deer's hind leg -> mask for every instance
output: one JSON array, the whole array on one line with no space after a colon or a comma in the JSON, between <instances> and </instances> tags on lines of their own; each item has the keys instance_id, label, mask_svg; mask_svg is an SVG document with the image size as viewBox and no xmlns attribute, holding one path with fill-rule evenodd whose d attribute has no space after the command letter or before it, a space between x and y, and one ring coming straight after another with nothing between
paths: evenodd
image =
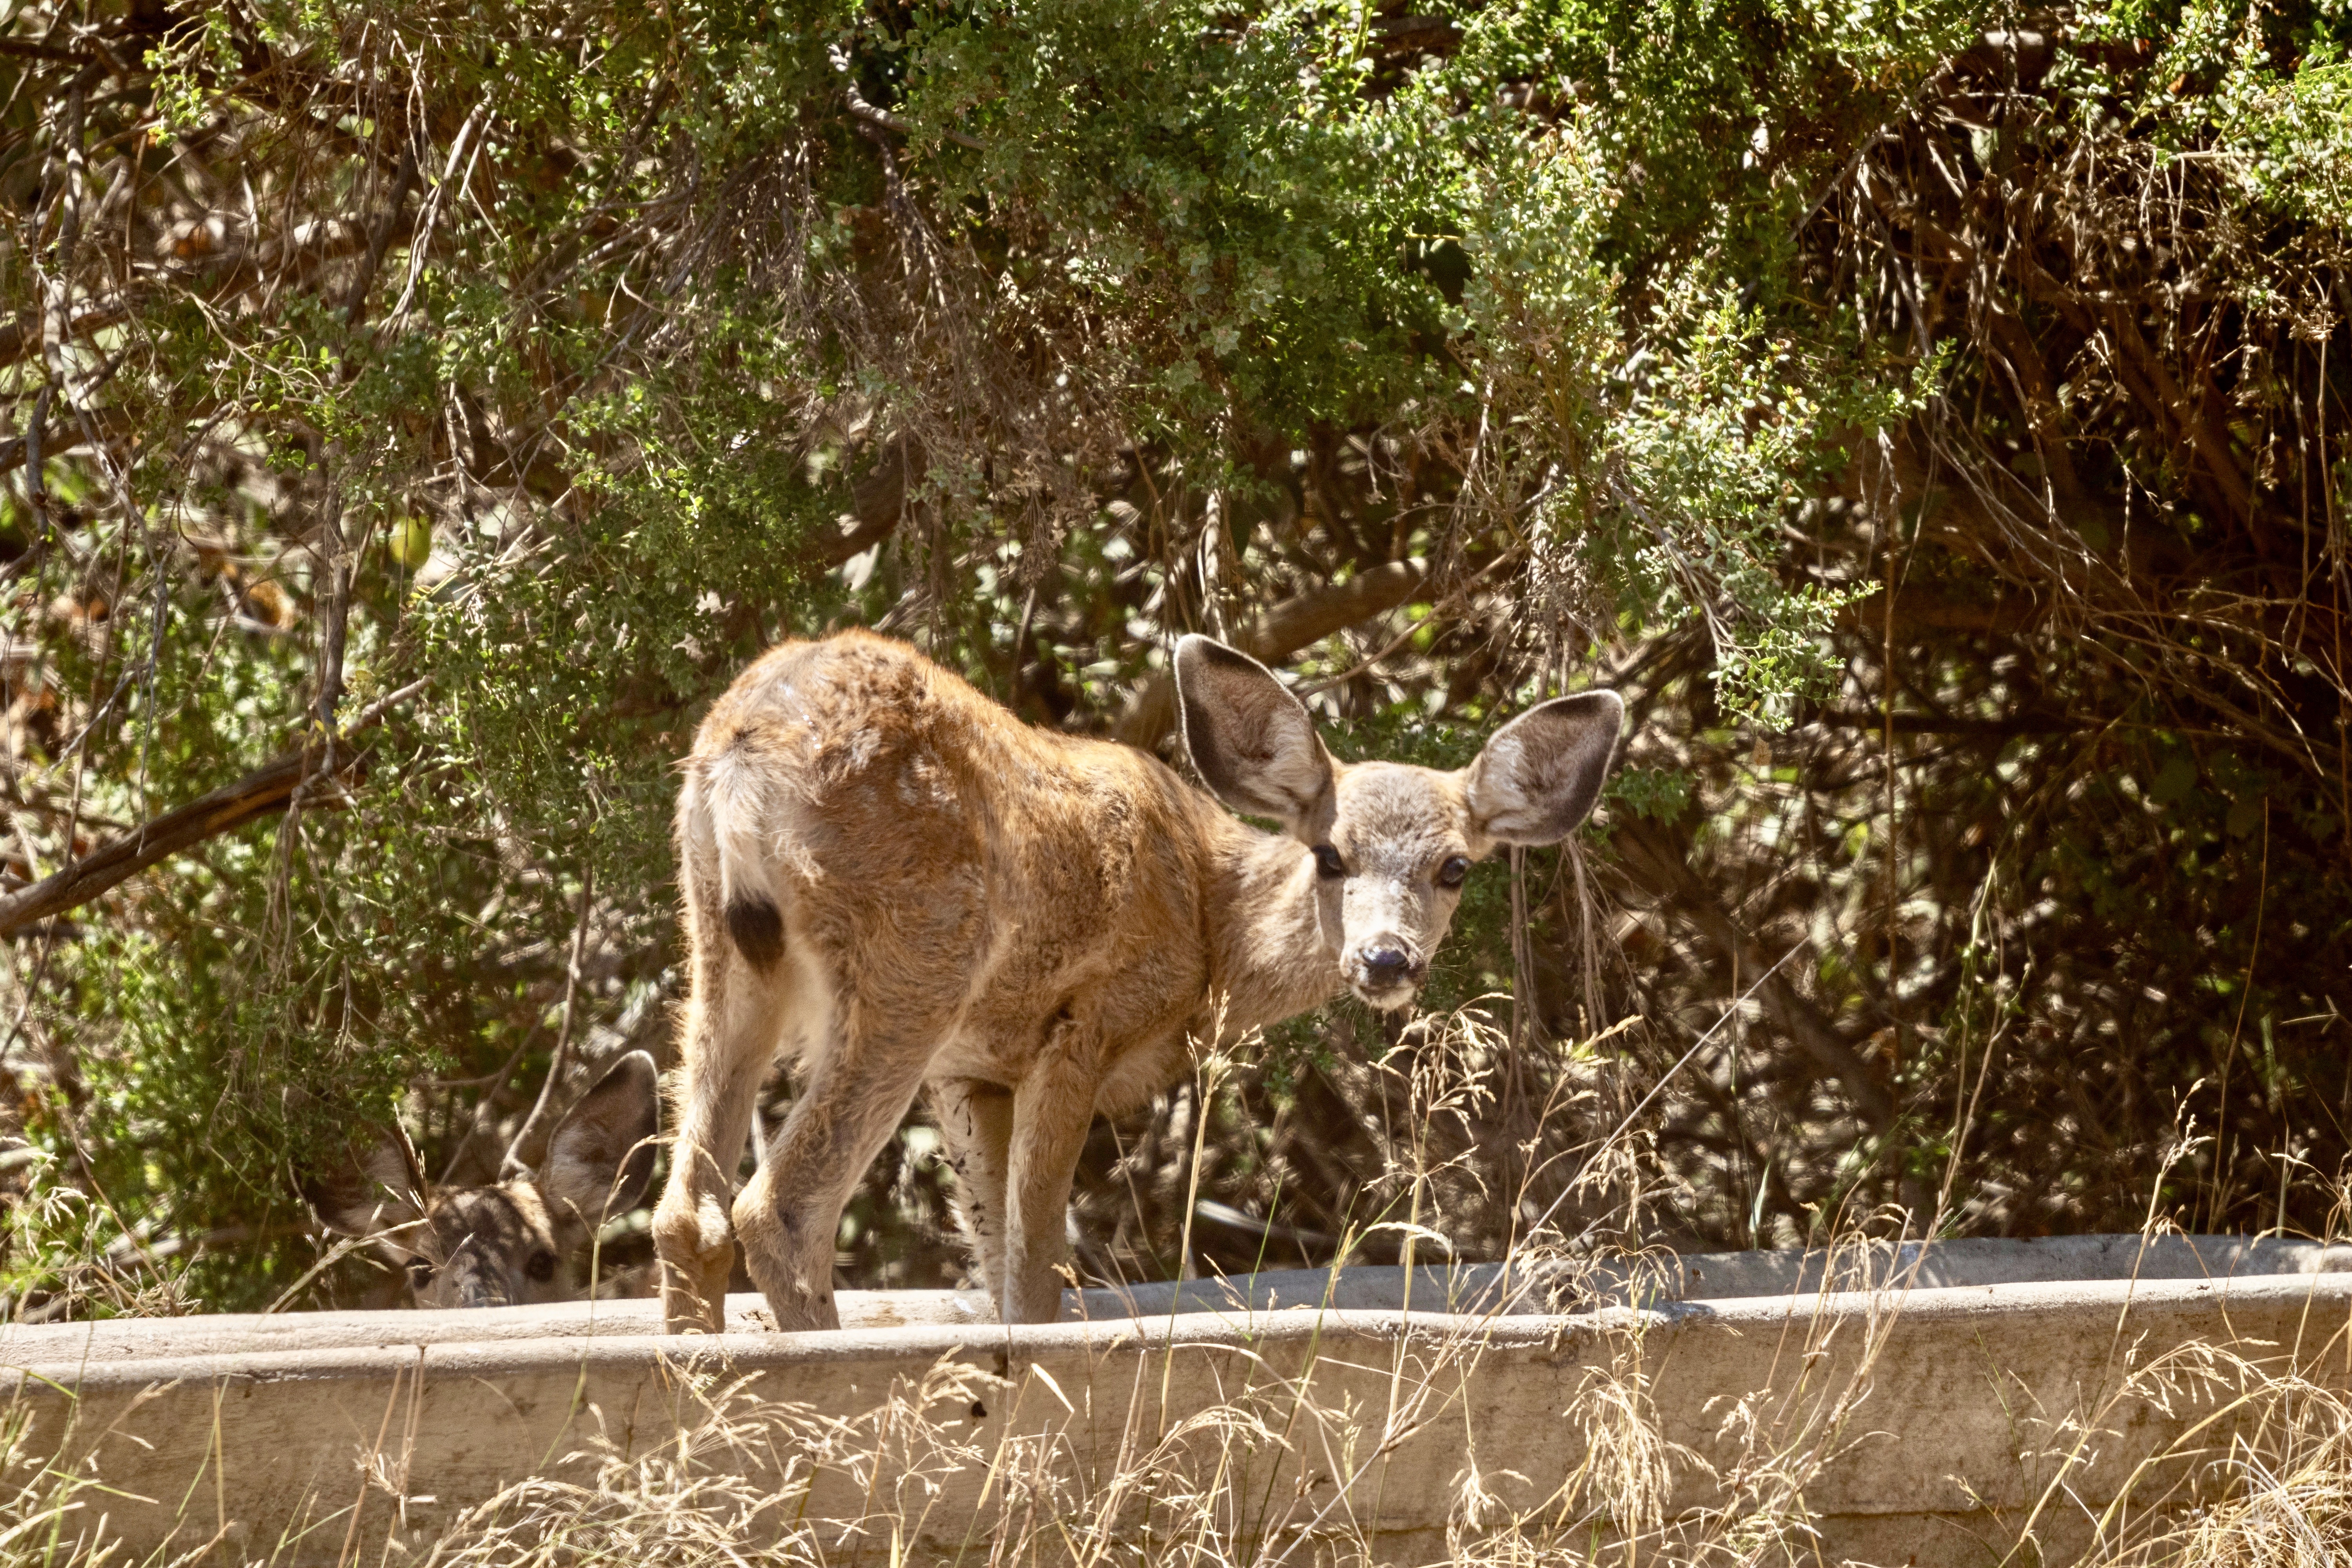
<instances>
[{"instance_id":1,"label":"deer's hind leg","mask_svg":"<svg viewBox=\"0 0 2352 1568\"><path fill-rule=\"evenodd\" d=\"M773 1059L793 1002L788 983L794 965L783 961L781 930L733 929L723 908L715 847L682 832L686 914L691 953L691 991L686 1012L670 1173L653 1221L666 1324L670 1332L723 1331L726 1288L736 1251L729 1212L759 1086ZM750 926L740 914L732 926Z\"/></svg>"},{"instance_id":2,"label":"deer's hind leg","mask_svg":"<svg viewBox=\"0 0 2352 1568\"><path fill-rule=\"evenodd\" d=\"M838 1327L833 1283L835 1240L844 1205L880 1148L907 1115L933 1054L956 1026L961 997L923 1005L922 986L877 987L870 977L876 971L929 977L962 972L962 964L875 963L867 970L862 958L866 976L841 976L841 1003L830 1040L814 1058L805 1087L769 1145L762 1164L735 1203L732 1216L751 1276L765 1295L780 1331Z\"/></svg>"}]
</instances>

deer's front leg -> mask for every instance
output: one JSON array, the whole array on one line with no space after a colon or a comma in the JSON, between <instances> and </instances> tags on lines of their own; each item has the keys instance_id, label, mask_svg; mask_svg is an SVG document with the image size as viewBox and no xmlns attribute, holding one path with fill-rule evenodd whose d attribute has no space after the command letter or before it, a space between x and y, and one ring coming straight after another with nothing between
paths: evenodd
<instances>
[{"instance_id":1,"label":"deer's front leg","mask_svg":"<svg viewBox=\"0 0 2352 1568\"><path fill-rule=\"evenodd\" d=\"M781 1331L839 1327L832 1284L835 1241L845 1202L912 1102L933 1049L951 1022L951 1016L899 1017L877 1024L878 1008L854 1004L779 1131L772 1137L762 1165L734 1203L732 1217L750 1274L764 1294Z\"/></svg>"},{"instance_id":2,"label":"deer's front leg","mask_svg":"<svg viewBox=\"0 0 2352 1568\"><path fill-rule=\"evenodd\" d=\"M1005 1299L1008 1169L1013 1117L1013 1094L996 1084L960 1079L937 1081L929 1088L931 1103L954 1177L956 1205L990 1301L1002 1310Z\"/></svg>"},{"instance_id":3,"label":"deer's front leg","mask_svg":"<svg viewBox=\"0 0 2352 1568\"><path fill-rule=\"evenodd\" d=\"M1006 1323L1054 1321L1059 1315L1066 1247L1067 1208L1075 1171L1094 1112L1099 1073L1096 1053L1076 1026L1066 1026L1049 1039L1046 1049L1014 1091L1008 1172L1004 1274L998 1300L1000 1313Z\"/></svg>"}]
</instances>

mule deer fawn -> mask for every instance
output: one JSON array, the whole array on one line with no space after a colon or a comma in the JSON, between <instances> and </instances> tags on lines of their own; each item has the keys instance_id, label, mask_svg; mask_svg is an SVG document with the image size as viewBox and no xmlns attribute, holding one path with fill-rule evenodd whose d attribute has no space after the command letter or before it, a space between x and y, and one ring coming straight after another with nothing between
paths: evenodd
<instances>
[{"instance_id":1,"label":"mule deer fawn","mask_svg":"<svg viewBox=\"0 0 2352 1568\"><path fill-rule=\"evenodd\" d=\"M1302 703L1250 658L1202 636L1181 638L1174 660L1183 740L1201 775L1228 806L1282 824L1284 837L1248 827L1143 751L1031 728L904 644L851 630L770 650L715 703L687 761L676 823L692 966L671 1171L654 1221L667 1321L672 1331L719 1331L737 1240L781 1331L832 1327L835 1237L846 1196L919 1091L928 1092L954 1173L961 1215L990 1296L1005 1322L1050 1321L1058 1312L1068 1192L1091 1118L1140 1106L1186 1071L1192 1049L1289 1017L1350 990L1375 1009L1409 1004L1452 917L1471 864L1498 845L1551 845L1576 829L1597 800L1622 721L1622 700L1600 690L1547 701L1507 723L1463 771L1332 761ZM797 1054L804 1088L739 1195L734 1180L761 1079L780 1048Z\"/></svg>"},{"instance_id":2,"label":"mule deer fawn","mask_svg":"<svg viewBox=\"0 0 2352 1568\"><path fill-rule=\"evenodd\" d=\"M426 1184L412 1145L396 1126L365 1129L349 1142L339 1163L302 1181L303 1196L322 1227L343 1236L367 1239L405 1270L415 1303L425 1308L516 1305L567 1299L575 1294L567 1266L608 1216L627 1212L641 1200L652 1176L658 1108L658 1076L650 1056L639 1050L624 1055L569 1111L549 1138L546 1155L536 1173L491 1185L439 1189Z\"/></svg>"}]
</instances>

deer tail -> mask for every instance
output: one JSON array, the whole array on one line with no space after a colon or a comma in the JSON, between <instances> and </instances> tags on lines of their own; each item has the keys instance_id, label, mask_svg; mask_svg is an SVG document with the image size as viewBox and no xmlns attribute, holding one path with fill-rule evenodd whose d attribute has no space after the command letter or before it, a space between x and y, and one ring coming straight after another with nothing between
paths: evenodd
<instances>
[{"instance_id":1,"label":"deer tail","mask_svg":"<svg viewBox=\"0 0 2352 1568\"><path fill-rule=\"evenodd\" d=\"M784 924L771 804L752 764L731 750L708 762L700 771L697 797L686 815L685 832L698 837L707 830L709 850L715 851L724 922L730 937L745 960L757 969L770 970L782 958L784 945Z\"/></svg>"}]
</instances>

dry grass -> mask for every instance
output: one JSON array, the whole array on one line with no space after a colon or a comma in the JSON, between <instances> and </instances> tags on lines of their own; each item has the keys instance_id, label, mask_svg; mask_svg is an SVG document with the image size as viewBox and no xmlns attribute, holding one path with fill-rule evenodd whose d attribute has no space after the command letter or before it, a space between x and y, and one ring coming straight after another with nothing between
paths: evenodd
<instances>
[{"instance_id":1,"label":"dry grass","mask_svg":"<svg viewBox=\"0 0 2352 1568\"><path fill-rule=\"evenodd\" d=\"M1874 1415L1904 1392L1882 1386L1883 1359L1906 1303L1897 1288L1870 1293L1860 1314L1794 1314L1769 1387L1724 1390L1706 1405L1709 1431L1661 1414L1657 1317L1621 1308L1584 1313L1570 1352L1557 1483L1496 1468L1479 1453L1467 1398L1498 1344L1493 1314L1432 1318L1425 1331L1385 1341L1381 1366L1354 1340L1345 1377L1256 1342L1229 1352L1243 1373L1221 1399L1191 1406L1167 1394L1173 1352L1149 1352L1114 1415L1115 1442L1083 1445L1060 1424L967 1419L977 1404L1105 1399L1103 1384L1066 1391L1034 1364L1006 1380L950 1357L861 1412L824 1411L764 1396L757 1376L682 1369L691 1418L650 1452L593 1405L569 1449L535 1475L455 1514L410 1491L382 1435L351 1479L360 1506L326 1504L299 1539L241 1547L199 1530L140 1563L107 1542L109 1515L137 1479L57 1461L55 1442L31 1440L22 1402L0 1436L0 1563L90 1568L312 1562L494 1568L633 1563L899 1568L902 1563L1331 1567L1383 1563L1576 1568L1838 1563L1816 1499L1825 1473L1869 1448ZM2208 1564L2308 1568L2352 1560L2352 1415L2340 1325L2314 1324L2311 1352L2282 1360L2272 1346L2190 1343L2147 1354L2123 1343L2112 1376L2069 1408L2020 1412L2016 1450L2034 1501L2002 1511L1988 1498L1975 1527L1995 1545L1984 1561L2128 1568ZM1467 1130L1507 1054L1493 1028L1467 1014L1434 1028L1402 1070L1412 1107L1392 1176L1407 1250L1442 1241L1444 1201L1493 1179ZM1612 1245L1570 1249L1538 1212L1517 1255L1557 1310L1639 1284L1647 1264L1640 1206L1654 1178L1631 1115L1576 1150L1581 1189L1613 1192L1626 1211ZM1378 1531L1398 1455L1417 1443L1415 1464L1452 1466L1442 1527ZM1885 1215L1831 1247L1823 1291L1887 1278ZM2179 1434L2137 1463L2113 1503L2116 1455L2142 1453L2150 1419ZM216 1518L194 1488L180 1518Z\"/></svg>"}]
</instances>

